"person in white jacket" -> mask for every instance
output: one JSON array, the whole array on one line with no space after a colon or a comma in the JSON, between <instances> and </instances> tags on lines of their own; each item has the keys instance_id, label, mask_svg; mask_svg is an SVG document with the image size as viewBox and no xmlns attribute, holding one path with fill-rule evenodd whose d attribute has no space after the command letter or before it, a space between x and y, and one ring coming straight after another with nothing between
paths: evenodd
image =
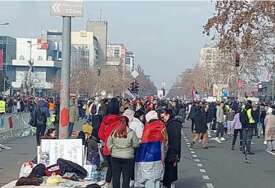
<instances>
[{"instance_id":1,"label":"person in white jacket","mask_svg":"<svg viewBox=\"0 0 275 188\"><path fill-rule=\"evenodd\" d=\"M139 140L140 142L142 137L144 126L144 124L138 119L134 117L134 113L136 112L132 111L134 110L128 109L124 111L123 115L127 117L129 120L129 128L133 130L136 134ZM134 177L134 168L133 168L131 176L130 187L131 187L135 184L134 179L135 175ZM134 167L134 164L133 165Z\"/></svg>"},{"instance_id":2,"label":"person in white jacket","mask_svg":"<svg viewBox=\"0 0 275 188\"><path fill-rule=\"evenodd\" d=\"M124 111L123 115L127 117L129 120L129 128L133 130L136 134L139 139L141 139L143 131L144 126L142 122L138 119L134 117L134 111L130 109L128 109Z\"/></svg>"}]
</instances>

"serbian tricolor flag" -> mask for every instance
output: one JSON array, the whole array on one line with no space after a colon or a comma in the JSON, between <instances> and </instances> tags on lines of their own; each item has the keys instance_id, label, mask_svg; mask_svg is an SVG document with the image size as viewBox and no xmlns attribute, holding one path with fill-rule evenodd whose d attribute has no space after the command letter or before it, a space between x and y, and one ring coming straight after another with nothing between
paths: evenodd
<instances>
[{"instance_id":1,"label":"serbian tricolor flag","mask_svg":"<svg viewBox=\"0 0 275 188\"><path fill-rule=\"evenodd\" d=\"M138 182L139 183L143 183L148 180L158 180L162 178L163 177L164 169L163 163L164 155L164 147L167 139L165 126L164 123L159 120L156 120L152 122L145 125L140 145L136 153L135 160L135 178Z\"/></svg>"}]
</instances>

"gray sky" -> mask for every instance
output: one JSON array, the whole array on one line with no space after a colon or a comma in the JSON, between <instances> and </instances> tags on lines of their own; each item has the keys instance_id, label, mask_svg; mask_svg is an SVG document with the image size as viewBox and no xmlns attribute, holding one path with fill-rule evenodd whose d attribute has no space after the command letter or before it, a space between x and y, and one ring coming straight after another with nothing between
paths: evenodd
<instances>
[{"instance_id":1,"label":"gray sky","mask_svg":"<svg viewBox=\"0 0 275 188\"><path fill-rule=\"evenodd\" d=\"M181 72L197 63L200 49L210 39L202 34L202 27L213 13L215 3L210 1L194 1L172 2L85 2L84 18L73 18L72 30L84 30L88 18L91 19L99 19L100 8L102 11L102 18L108 21L108 38L109 42L119 43L123 43L136 54L136 63L140 64L151 77L157 86L161 86L161 82L165 81L167 87L171 86ZM0 23L7 21L11 22L11 26L0 26L0 35L9 35L15 37L37 37L44 31L51 29L61 30L62 21L61 17L56 17L50 16L50 2L44 2L38 1L26 2L22 1L16 2L0 1Z\"/></svg>"}]
</instances>

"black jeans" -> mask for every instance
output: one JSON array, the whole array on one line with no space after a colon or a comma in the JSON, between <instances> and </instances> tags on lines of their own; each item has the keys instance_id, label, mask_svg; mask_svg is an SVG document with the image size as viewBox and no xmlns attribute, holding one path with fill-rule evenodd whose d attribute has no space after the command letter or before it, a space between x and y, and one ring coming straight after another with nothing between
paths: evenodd
<instances>
[{"instance_id":1,"label":"black jeans","mask_svg":"<svg viewBox=\"0 0 275 188\"><path fill-rule=\"evenodd\" d=\"M40 146L41 142L41 137L44 136L46 129L46 125L37 125L36 128L36 136L37 146Z\"/></svg>"},{"instance_id":2,"label":"black jeans","mask_svg":"<svg viewBox=\"0 0 275 188\"><path fill-rule=\"evenodd\" d=\"M224 133L224 123L221 122L217 122L217 128L216 137L220 137L219 136L223 137Z\"/></svg>"},{"instance_id":3,"label":"black jeans","mask_svg":"<svg viewBox=\"0 0 275 188\"><path fill-rule=\"evenodd\" d=\"M240 137L240 146L242 146L243 138L243 134L242 129L234 129L234 133L233 137L232 146L235 146L236 141L238 134L240 134L239 139Z\"/></svg>"},{"instance_id":4,"label":"black jeans","mask_svg":"<svg viewBox=\"0 0 275 188\"><path fill-rule=\"evenodd\" d=\"M105 156L105 160L107 161L108 167L106 175L106 179L104 180L108 183L111 183L112 177L112 169L111 156Z\"/></svg>"},{"instance_id":5,"label":"black jeans","mask_svg":"<svg viewBox=\"0 0 275 188\"><path fill-rule=\"evenodd\" d=\"M254 127L250 127L248 128L244 128L243 131L243 146L246 147L246 151L249 152L251 152L251 142L253 134ZM245 151L244 149L243 151Z\"/></svg>"},{"instance_id":6,"label":"black jeans","mask_svg":"<svg viewBox=\"0 0 275 188\"><path fill-rule=\"evenodd\" d=\"M134 168L132 164L134 159L128 159L116 158L112 157L111 159L112 167L113 180L112 182L113 188L120 188L120 181L121 175L122 173L123 180L122 184L122 188L128 188L130 187L130 183L132 168Z\"/></svg>"}]
</instances>

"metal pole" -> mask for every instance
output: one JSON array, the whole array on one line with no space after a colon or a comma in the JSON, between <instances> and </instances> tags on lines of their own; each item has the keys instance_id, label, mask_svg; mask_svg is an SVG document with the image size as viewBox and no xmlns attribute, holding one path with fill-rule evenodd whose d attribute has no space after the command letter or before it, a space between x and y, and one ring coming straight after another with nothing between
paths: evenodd
<instances>
[{"instance_id":1,"label":"metal pole","mask_svg":"<svg viewBox=\"0 0 275 188\"><path fill-rule=\"evenodd\" d=\"M27 90L29 95L33 94L31 92L31 78L32 64L32 42L30 39L30 56L29 67L28 82L28 86L29 88Z\"/></svg>"},{"instance_id":2,"label":"metal pole","mask_svg":"<svg viewBox=\"0 0 275 188\"><path fill-rule=\"evenodd\" d=\"M61 76L61 80L60 101L60 112L59 133L59 137L60 139L64 139L68 137L68 132L69 116L69 112L70 92L69 86L70 82L70 72L71 52L71 17L65 16L63 18L63 30L62 37L63 35L62 42L62 59Z\"/></svg>"},{"instance_id":3,"label":"metal pole","mask_svg":"<svg viewBox=\"0 0 275 188\"><path fill-rule=\"evenodd\" d=\"M272 93L271 100L272 98L272 103L274 103L274 93L275 85L274 80L275 82L274 78L275 74L274 76L275 72L275 67L274 54L273 56L273 60L272 75Z\"/></svg>"}]
</instances>

